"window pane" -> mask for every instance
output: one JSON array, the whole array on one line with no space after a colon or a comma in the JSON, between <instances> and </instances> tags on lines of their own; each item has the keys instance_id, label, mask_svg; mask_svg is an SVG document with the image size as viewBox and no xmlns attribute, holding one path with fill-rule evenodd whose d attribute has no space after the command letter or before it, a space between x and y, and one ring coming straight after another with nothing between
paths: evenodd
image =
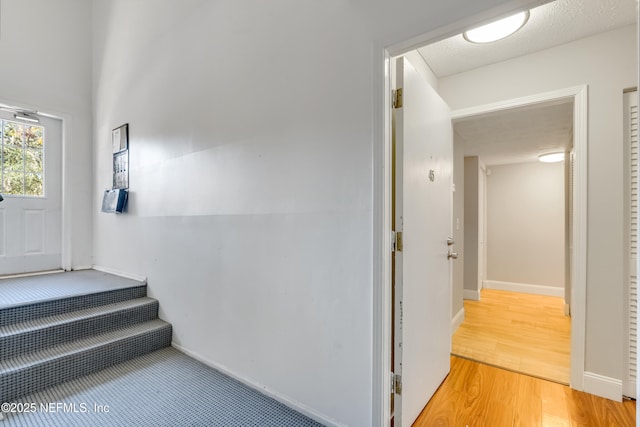
<instances>
[{"instance_id":1,"label":"window pane","mask_svg":"<svg viewBox=\"0 0 640 427\"><path fill-rule=\"evenodd\" d=\"M25 192L26 195L35 196L43 196L43 185L42 174L26 174L25 179L26 179Z\"/></svg>"},{"instance_id":2,"label":"window pane","mask_svg":"<svg viewBox=\"0 0 640 427\"><path fill-rule=\"evenodd\" d=\"M2 166L4 171L23 171L23 150L14 146L10 145L6 145L3 149L3 157L2 155L3 164Z\"/></svg>"},{"instance_id":3,"label":"window pane","mask_svg":"<svg viewBox=\"0 0 640 427\"><path fill-rule=\"evenodd\" d=\"M25 154L25 170L28 174L30 172L39 173L43 173L43 151L34 149L26 149Z\"/></svg>"},{"instance_id":4,"label":"window pane","mask_svg":"<svg viewBox=\"0 0 640 427\"><path fill-rule=\"evenodd\" d=\"M0 136L0 145L2 180L0 187L0 192L12 195L44 196L44 126L30 126L25 124L0 120L0 128L2 132Z\"/></svg>"},{"instance_id":5,"label":"window pane","mask_svg":"<svg viewBox=\"0 0 640 427\"><path fill-rule=\"evenodd\" d=\"M37 126L25 126L25 138L27 147L43 149L43 127Z\"/></svg>"},{"instance_id":6,"label":"window pane","mask_svg":"<svg viewBox=\"0 0 640 427\"><path fill-rule=\"evenodd\" d=\"M6 194L20 195L24 194L24 178L22 172L4 172L4 188L3 192Z\"/></svg>"},{"instance_id":7,"label":"window pane","mask_svg":"<svg viewBox=\"0 0 640 427\"><path fill-rule=\"evenodd\" d=\"M4 122L4 146L22 147L23 143L23 134L24 126L21 124L13 122Z\"/></svg>"}]
</instances>

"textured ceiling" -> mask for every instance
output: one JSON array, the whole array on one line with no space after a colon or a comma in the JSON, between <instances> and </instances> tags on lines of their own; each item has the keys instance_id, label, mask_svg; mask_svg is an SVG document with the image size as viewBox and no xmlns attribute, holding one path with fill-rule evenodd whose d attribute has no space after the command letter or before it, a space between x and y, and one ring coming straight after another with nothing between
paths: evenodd
<instances>
[{"instance_id":1,"label":"textured ceiling","mask_svg":"<svg viewBox=\"0 0 640 427\"><path fill-rule=\"evenodd\" d=\"M542 50L635 23L637 18L636 0L557 0L532 10L530 19L522 29L508 38L489 44L473 44L466 41L459 35L425 47L418 50L437 76L444 77ZM454 122L457 143L462 144L465 156L478 156L488 165L508 164L535 161L541 153L565 150L571 146L573 135L573 103L551 103L465 118Z\"/></svg>"},{"instance_id":2,"label":"textured ceiling","mask_svg":"<svg viewBox=\"0 0 640 427\"><path fill-rule=\"evenodd\" d=\"M479 156L487 166L537 161L538 155L551 152L564 151L572 145L573 133L573 102L566 102L561 104L553 103L512 109L500 112L474 116L454 121L456 144L462 144L465 156Z\"/></svg>"},{"instance_id":3,"label":"textured ceiling","mask_svg":"<svg viewBox=\"0 0 640 427\"><path fill-rule=\"evenodd\" d=\"M636 0L557 0L531 10L529 20L523 28L511 36L497 42L485 44L474 44L468 42L460 35L417 49L438 77L444 77L538 51L610 30L632 24L636 21Z\"/></svg>"}]
</instances>

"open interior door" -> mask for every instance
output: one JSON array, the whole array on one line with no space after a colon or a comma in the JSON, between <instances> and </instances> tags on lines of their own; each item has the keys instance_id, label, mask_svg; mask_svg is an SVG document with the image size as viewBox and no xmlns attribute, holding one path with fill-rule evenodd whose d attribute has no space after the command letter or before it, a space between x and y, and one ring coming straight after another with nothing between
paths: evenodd
<instances>
[{"instance_id":1,"label":"open interior door","mask_svg":"<svg viewBox=\"0 0 640 427\"><path fill-rule=\"evenodd\" d=\"M394 308L393 359L395 391L393 412L395 426L410 426L415 420L449 372L451 343L451 271L448 240L452 230L452 191L453 141L449 107L406 58L400 57L395 63L394 130L394 183L392 224L396 236L392 269L394 277Z\"/></svg>"}]
</instances>

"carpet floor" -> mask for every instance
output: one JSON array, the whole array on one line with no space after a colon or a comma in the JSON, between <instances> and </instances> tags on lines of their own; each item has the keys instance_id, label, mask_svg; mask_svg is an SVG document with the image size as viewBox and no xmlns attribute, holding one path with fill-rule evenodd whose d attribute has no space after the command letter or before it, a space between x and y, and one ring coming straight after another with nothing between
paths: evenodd
<instances>
[{"instance_id":1,"label":"carpet floor","mask_svg":"<svg viewBox=\"0 0 640 427\"><path fill-rule=\"evenodd\" d=\"M0 427L76 427L107 426L111 427L210 426L245 426L284 427L321 426L317 422L172 348L165 348L97 372L21 398L12 403L12 408L4 413L4 420L0 420Z\"/></svg>"},{"instance_id":2,"label":"carpet floor","mask_svg":"<svg viewBox=\"0 0 640 427\"><path fill-rule=\"evenodd\" d=\"M41 303L47 301L127 288L144 285L144 283L94 270L80 270L77 271L18 277L0 278L0 309L37 303Z\"/></svg>"}]
</instances>

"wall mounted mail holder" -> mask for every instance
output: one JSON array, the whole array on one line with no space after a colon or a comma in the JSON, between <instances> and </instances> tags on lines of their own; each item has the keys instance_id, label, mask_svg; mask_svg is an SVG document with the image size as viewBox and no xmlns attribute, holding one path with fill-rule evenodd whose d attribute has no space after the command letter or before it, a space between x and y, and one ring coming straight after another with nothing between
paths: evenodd
<instances>
[{"instance_id":1,"label":"wall mounted mail holder","mask_svg":"<svg viewBox=\"0 0 640 427\"><path fill-rule=\"evenodd\" d=\"M128 124L125 124L112 131L113 174L113 184L112 189L105 190L103 197L102 212L117 213L123 213L125 209L128 198L129 178L129 145Z\"/></svg>"}]
</instances>

